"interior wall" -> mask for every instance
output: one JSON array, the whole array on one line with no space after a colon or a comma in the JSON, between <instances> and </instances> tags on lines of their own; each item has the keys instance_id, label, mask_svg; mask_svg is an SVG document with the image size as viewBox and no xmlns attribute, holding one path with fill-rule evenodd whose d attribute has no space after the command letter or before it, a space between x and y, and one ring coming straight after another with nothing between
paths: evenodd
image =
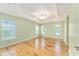
<instances>
[{"instance_id":1,"label":"interior wall","mask_svg":"<svg viewBox=\"0 0 79 59\"><path fill-rule=\"evenodd\" d=\"M45 30L44 31L44 36L46 37L50 37L57 38L64 39L64 22L53 22L49 23L43 24ZM60 32L62 34L57 36L56 33L56 25L59 24L60 26Z\"/></svg>"},{"instance_id":2,"label":"interior wall","mask_svg":"<svg viewBox=\"0 0 79 59\"><path fill-rule=\"evenodd\" d=\"M79 46L79 4L70 4L69 11L70 12L69 19L69 51L70 55L77 56L75 55L79 55L79 51L76 51L76 48L74 47Z\"/></svg>"},{"instance_id":3,"label":"interior wall","mask_svg":"<svg viewBox=\"0 0 79 59\"><path fill-rule=\"evenodd\" d=\"M0 47L2 47L6 45L6 46L13 43L18 42L22 40L27 40L31 38L32 37L36 37L35 30L35 26L38 25L38 24L29 20L17 17L9 15L2 13L0 13L0 20L5 19L14 20L16 23L16 39L6 40L1 40L1 37L0 40ZM1 27L0 29L1 31Z\"/></svg>"}]
</instances>

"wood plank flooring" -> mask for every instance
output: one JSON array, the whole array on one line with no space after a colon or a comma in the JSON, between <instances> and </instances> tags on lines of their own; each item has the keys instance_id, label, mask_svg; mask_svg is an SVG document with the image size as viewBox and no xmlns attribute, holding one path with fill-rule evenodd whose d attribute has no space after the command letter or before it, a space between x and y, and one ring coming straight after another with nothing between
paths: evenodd
<instances>
[{"instance_id":1,"label":"wood plank flooring","mask_svg":"<svg viewBox=\"0 0 79 59\"><path fill-rule=\"evenodd\" d=\"M65 56L69 55L68 52L68 46L65 44L63 39L52 38L44 37L45 42L45 46L43 47L41 46L42 42L41 44L42 40L42 37L37 37L39 38L34 38L30 40L21 42L10 46L4 48L0 48L0 55L3 56ZM37 49L35 46L35 40L38 39L39 43Z\"/></svg>"}]
</instances>

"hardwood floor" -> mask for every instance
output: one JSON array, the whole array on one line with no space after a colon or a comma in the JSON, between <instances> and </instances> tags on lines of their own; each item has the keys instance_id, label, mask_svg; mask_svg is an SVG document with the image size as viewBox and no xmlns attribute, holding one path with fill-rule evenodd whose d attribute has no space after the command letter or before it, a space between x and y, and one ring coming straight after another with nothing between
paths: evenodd
<instances>
[{"instance_id":1,"label":"hardwood floor","mask_svg":"<svg viewBox=\"0 0 79 59\"><path fill-rule=\"evenodd\" d=\"M4 48L0 48L0 55L3 56L65 56L69 55L68 52L68 46L66 45L65 44L63 40L61 39L53 38L49 38L45 37L44 39L45 43L45 46L42 47L41 43L42 45L42 38L41 37L37 37L39 38L36 38L26 41L21 42L14 45L9 46ZM38 39L39 43L38 41L38 47L35 47L35 40Z\"/></svg>"}]
</instances>

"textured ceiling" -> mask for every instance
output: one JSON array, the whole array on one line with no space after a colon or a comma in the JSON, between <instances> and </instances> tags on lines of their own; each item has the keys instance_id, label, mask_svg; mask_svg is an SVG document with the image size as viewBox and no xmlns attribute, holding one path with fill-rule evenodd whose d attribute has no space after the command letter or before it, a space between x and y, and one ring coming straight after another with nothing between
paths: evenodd
<instances>
[{"instance_id":1,"label":"textured ceiling","mask_svg":"<svg viewBox=\"0 0 79 59\"><path fill-rule=\"evenodd\" d=\"M49 3L4 3L2 4L1 2L0 7L0 12L2 12L12 15L16 16L23 17L36 22L41 23L53 22L64 21L63 19L66 15L67 17L68 11L68 4L63 4ZM50 15L46 18L42 20L38 18L33 14L35 13L39 13L37 12L41 10L45 10L48 11Z\"/></svg>"}]
</instances>

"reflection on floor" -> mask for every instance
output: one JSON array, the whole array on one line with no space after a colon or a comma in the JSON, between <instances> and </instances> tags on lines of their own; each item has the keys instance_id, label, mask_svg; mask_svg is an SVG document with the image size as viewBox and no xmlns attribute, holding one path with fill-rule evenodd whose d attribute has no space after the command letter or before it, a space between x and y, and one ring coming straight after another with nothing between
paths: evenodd
<instances>
[{"instance_id":1,"label":"reflection on floor","mask_svg":"<svg viewBox=\"0 0 79 59\"><path fill-rule=\"evenodd\" d=\"M18 43L14 45L9 46L4 48L0 48L0 55L3 56L16 56L14 55L21 56L58 56L59 55L64 56L65 54L65 56L69 55L68 52L68 47L67 47L62 39L52 38L44 38L38 37L40 38L35 38L31 40L20 42L22 43Z\"/></svg>"}]
</instances>

